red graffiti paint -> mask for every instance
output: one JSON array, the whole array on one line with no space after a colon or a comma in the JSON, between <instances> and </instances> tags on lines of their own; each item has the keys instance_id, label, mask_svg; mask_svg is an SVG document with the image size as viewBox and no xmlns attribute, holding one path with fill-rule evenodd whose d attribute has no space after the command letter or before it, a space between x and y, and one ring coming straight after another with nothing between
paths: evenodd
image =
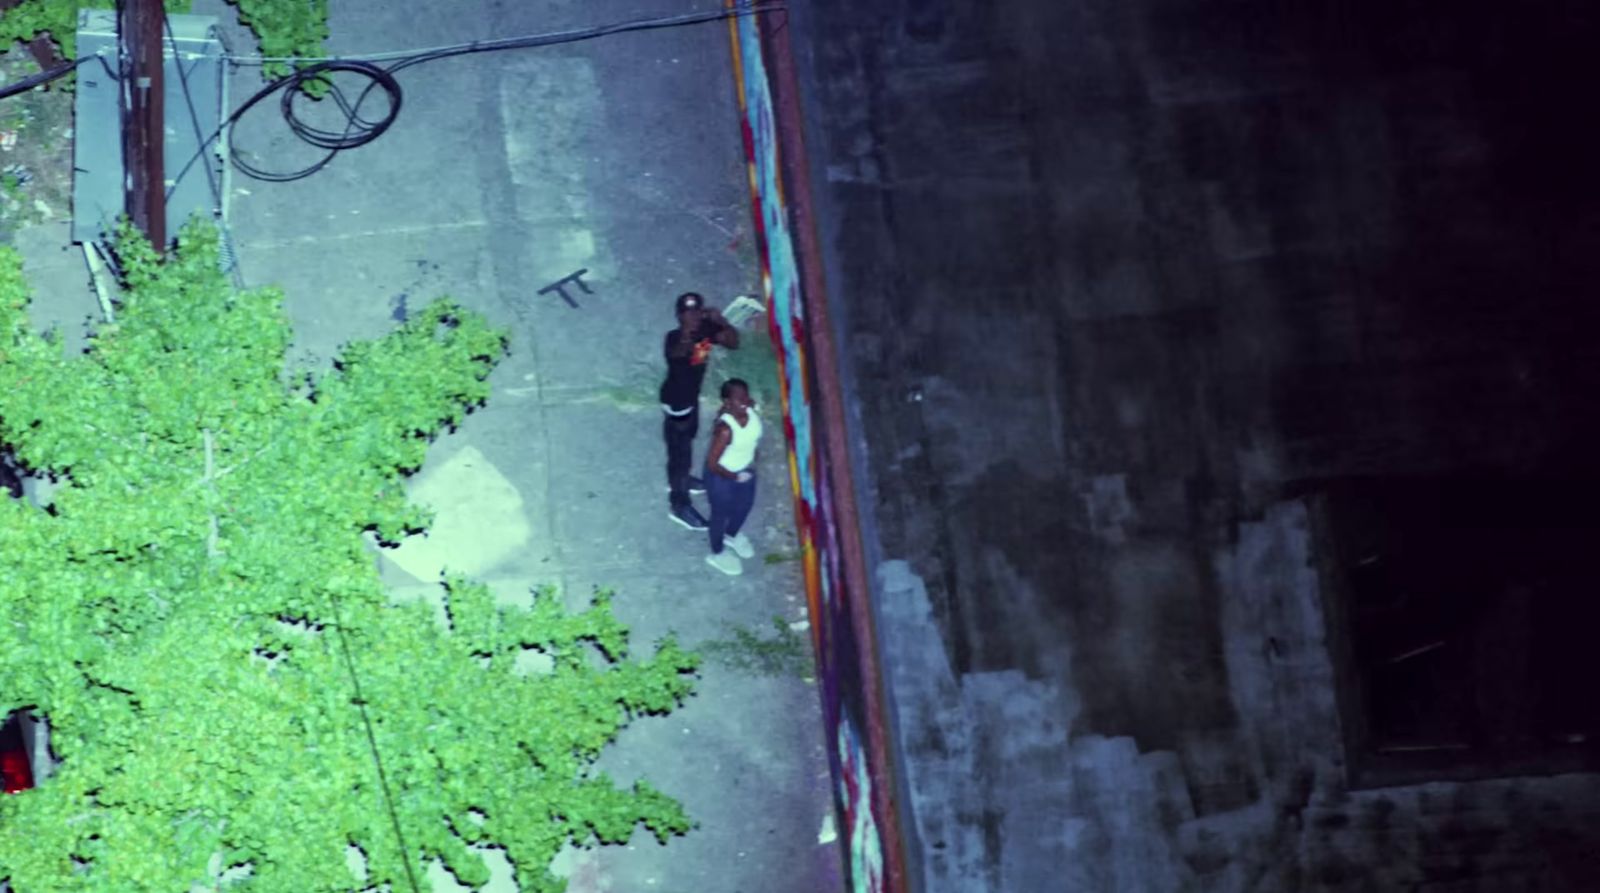
<instances>
[{"instance_id":1,"label":"red graffiti paint","mask_svg":"<svg viewBox=\"0 0 1600 893\"><path fill-rule=\"evenodd\" d=\"M817 442L823 429L814 423L823 411L812 404L814 387L805 321L808 296L803 291L786 202L779 146L798 148L793 108L786 108L788 129L781 132L766 66L762 16L731 17L729 24L752 204L752 225L768 313L768 331L780 365L779 390L813 642L817 652L822 707L827 729L836 808L852 891L903 893L904 884L893 799L885 718L877 715L881 687L865 601L870 595L861 582L853 592L848 580L864 580L857 546L851 576L845 573L838 529L834 528L828 460ZM835 462L840 447L830 440Z\"/></svg>"}]
</instances>

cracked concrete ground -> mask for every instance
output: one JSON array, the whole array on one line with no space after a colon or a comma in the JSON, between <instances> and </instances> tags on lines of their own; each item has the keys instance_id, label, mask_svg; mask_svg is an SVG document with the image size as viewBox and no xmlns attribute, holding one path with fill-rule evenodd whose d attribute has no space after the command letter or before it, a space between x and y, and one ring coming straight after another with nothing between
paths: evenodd
<instances>
[{"instance_id":1,"label":"cracked concrete ground","mask_svg":"<svg viewBox=\"0 0 1600 893\"><path fill-rule=\"evenodd\" d=\"M495 374L489 405L434 445L412 492L440 512L430 538L384 556L384 578L400 593L423 591L443 566L466 570L504 594L551 582L579 603L597 586L616 590L615 609L642 647L671 631L688 645L729 636L730 624L769 630L772 618L805 619L793 534L786 459L775 435L764 447L761 487L750 530L759 552L742 577L725 578L704 565L705 539L668 522L656 387L661 333L672 326L672 296L693 288L720 304L759 286L725 24L706 24L552 47L445 59L405 71L403 113L388 134L302 181L272 185L234 176L230 220L246 282L280 285L297 332L292 359L324 363L345 341L384 333L400 311L446 294L513 330L512 352ZM829 785L816 689L806 678L761 676L708 661L695 697L672 716L636 722L604 757L602 767L624 785L641 776L684 802L699 828L663 847L640 830L626 846L566 853L558 864L576 892L660 890L666 893L821 893L842 888L837 845L828 841ZM333 0L331 50L348 53L426 46L718 7L714 0L618 0L604 4L460 0L441 18L381 0ZM97 309L80 257L60 225L27 232L19 240L38 288L41 319L61 321L69 340ZM260 163L289 170L316 157L288 136L267 102L240 125L236 141ZM593 294L573 293L577 308L537 289L582 267ZM764 324L746 335L746 355L716 360L763 375ZM236 47L250 46L228 6L201 2L196 10L227 22ZM236 102L260 83L254 70L233 76ZM778 396L768 386L766 413L775 420Z\"/></svg>"}]
</instances>

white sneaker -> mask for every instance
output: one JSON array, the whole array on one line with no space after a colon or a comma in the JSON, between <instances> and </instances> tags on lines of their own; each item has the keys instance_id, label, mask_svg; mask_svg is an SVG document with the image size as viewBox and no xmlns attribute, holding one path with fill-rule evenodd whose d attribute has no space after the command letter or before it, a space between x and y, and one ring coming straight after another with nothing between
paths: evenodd
<instances>
[{"instance_id":1,"label":"white sneaker","mask_svg":"<svg viewBox=\"0 0 1600 893\"><path fill-rule=\"evenodd\" d=\"M754 555L754 548L748 537L741 533L734 535L726 536L723 543L742 559L751 559Z\"/></svg>"},{"instance_id":2,"label":"white sneaker","mask_svg":"<svg viewBox=\"0 0 1600 893\"><path fill-rule=\"evenodd\" d=\"M720 553L708 554L706 558L707 564L727 575L732 576L740 575L742 571L742 563L739 557L727 551Z\"/></svg>"}]
</instances>

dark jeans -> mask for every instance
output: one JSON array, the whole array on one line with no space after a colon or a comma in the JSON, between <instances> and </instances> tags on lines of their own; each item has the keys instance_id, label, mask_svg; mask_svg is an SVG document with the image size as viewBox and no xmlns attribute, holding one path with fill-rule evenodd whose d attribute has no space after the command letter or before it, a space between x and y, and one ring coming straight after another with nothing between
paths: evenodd
<instances>
[{"instance_id":1,"label":"dark jeans","mask_svg":"<svg viewBox=\"0 0 1600 893\"><path fill-rule=\"evenodd\" d=\"M751 512L756 492L756 480L753 471L749 480L742 483L715 473L708 467L703 473L710 509L709 527L710 547L713 554L721 554L724 537L737 535Z\"/></svg>"},{"instance_id":2,"label":"dark jeans","mask_svg":"<svg viewBox=\"0 0 1600 893\"><path fill-rule=\"evenodd\" d=\"M663 434L667 452L667 476L670 492L669 500L672 509L690 505L687 482L692 462L693 443L698 431L698 406L683 416L664 415Z\"/></svg>"}]
</instances>

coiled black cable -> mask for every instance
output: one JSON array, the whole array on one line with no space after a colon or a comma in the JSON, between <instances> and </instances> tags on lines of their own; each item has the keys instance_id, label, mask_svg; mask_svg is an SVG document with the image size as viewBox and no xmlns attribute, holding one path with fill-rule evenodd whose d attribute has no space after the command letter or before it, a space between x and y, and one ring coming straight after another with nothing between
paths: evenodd
<instances>
[{"instance_id":1,"label":"coiled black cable","mask_svg":"<svg viewBox=\"0 0 1600 893\"><path fill-rule=\"evenodd\" d=\"M234 165L249 176L269 182L289 182L307 177L321 170L340 152L356 148L376 140L397 120L403 101L403 90L391 71L373 63L359 60L327 60L306 66L258 91L229 116L229 122L235 121L251 108L275 92L281 91L280 113L292 132L305 143L328 151L321 159L306 168L286 173L266 171L245 161L230 147L230 157ZM328 96L338 105L347 122L343 131L331 131L308 124L297 111L297 103L310 100L304 87L315 80L328 83ZM340 86L332 82L328 75L338 72L350 72L370 80L352 104ZM359 114L375 88L381 90L389 98L386 113L373 121Z\"/></svg>"}]
</instances>

